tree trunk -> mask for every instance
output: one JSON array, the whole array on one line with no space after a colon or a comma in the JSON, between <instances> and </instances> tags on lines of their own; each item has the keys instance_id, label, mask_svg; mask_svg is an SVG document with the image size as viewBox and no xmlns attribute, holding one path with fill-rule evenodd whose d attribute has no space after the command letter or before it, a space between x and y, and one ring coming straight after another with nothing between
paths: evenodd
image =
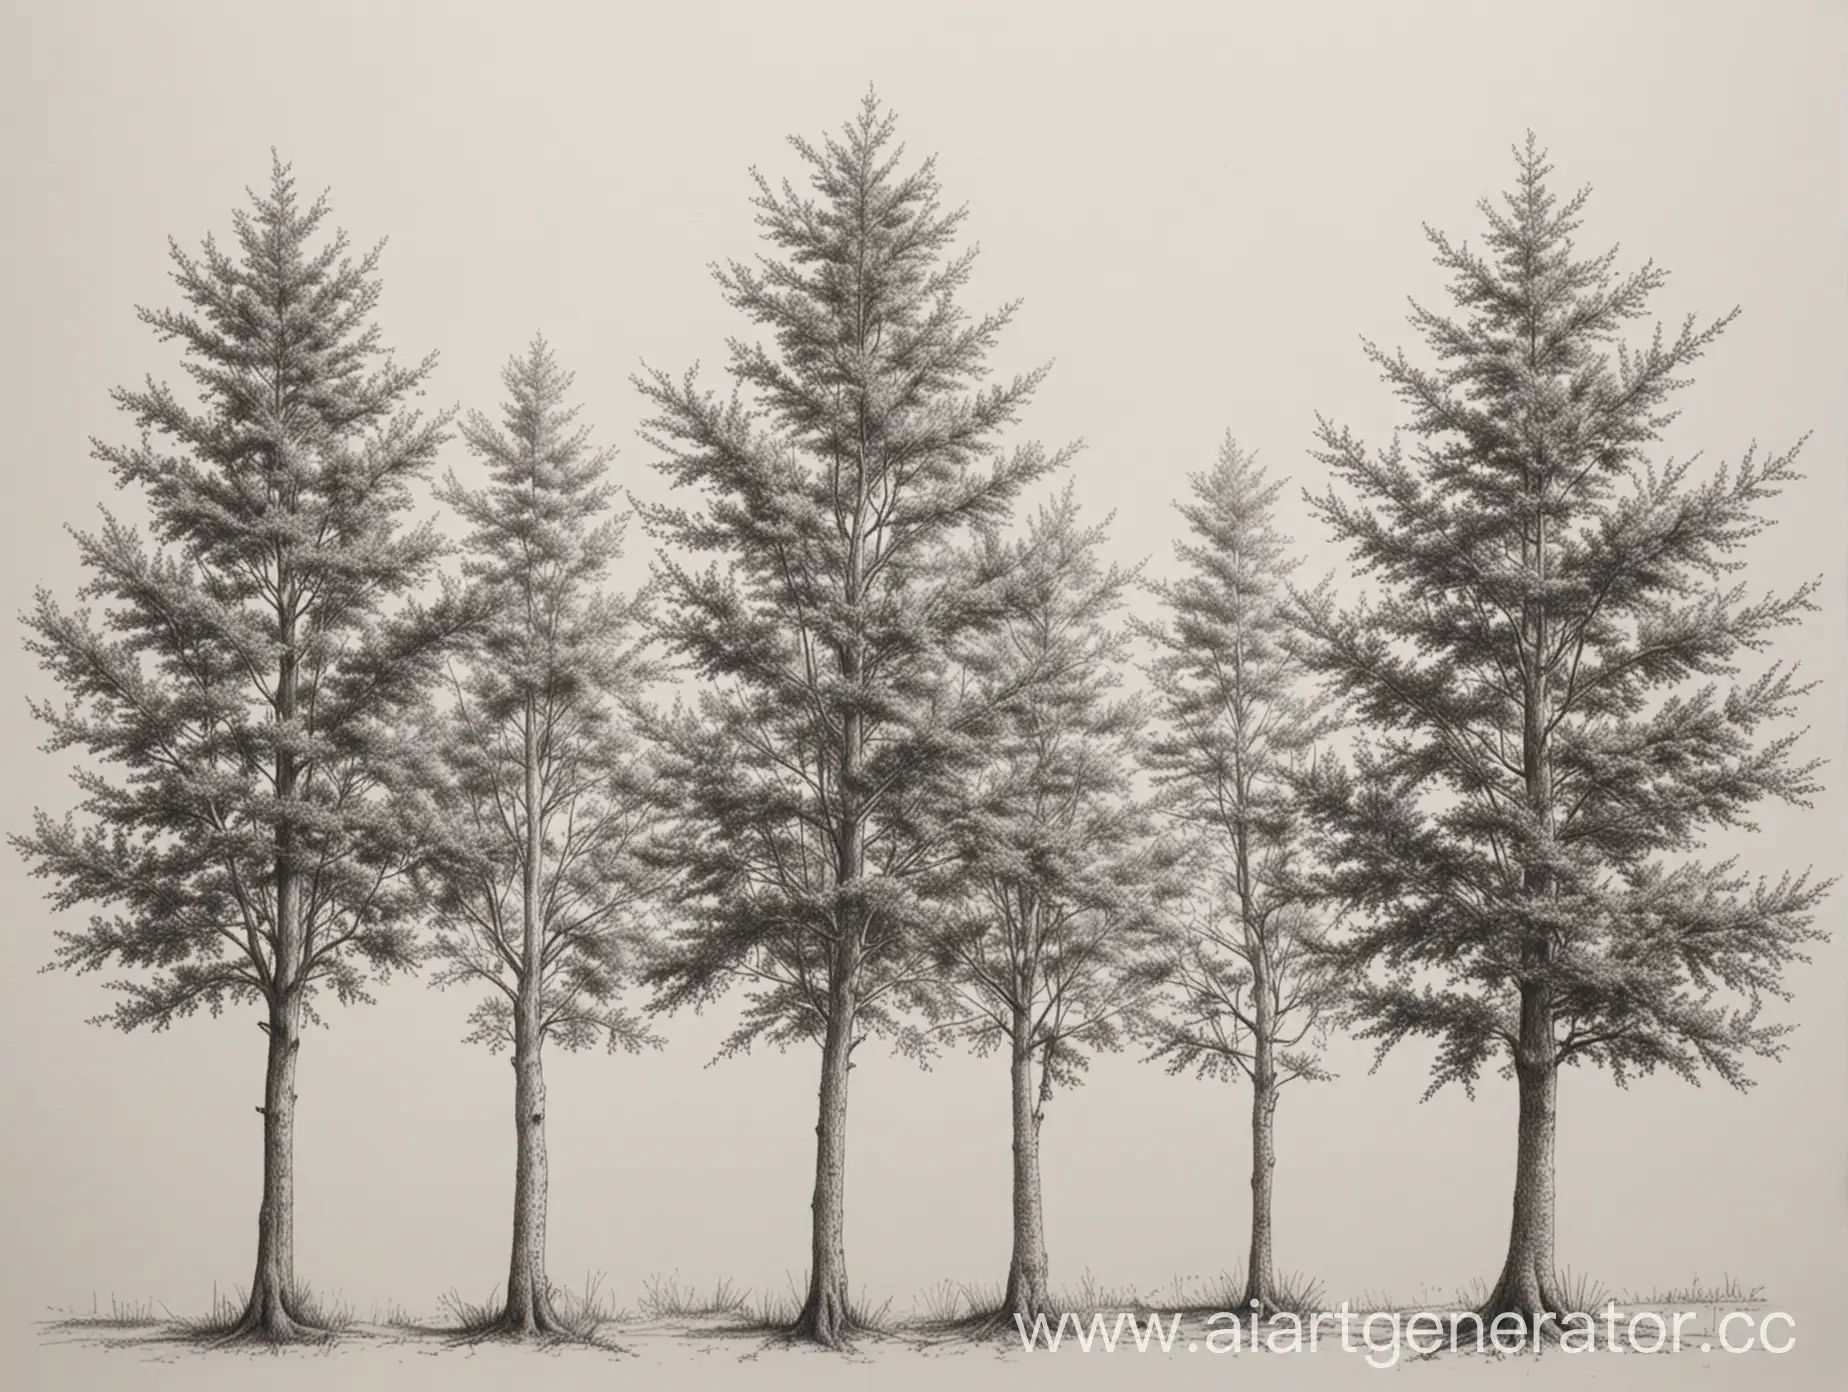
<instances>
[{"instance_id":1,"label":"tree trunk","mask_svg":"<svg viewBox=\"0 0 1848 1392\"><path fill-rule=\"evenodd\" d=\"M269 1010L267 1024L268 1042L263 1120L263 1183L258 1220L258 1250L250 1294L243 1315L229 1333L283 1343L309 1334L297 1300L293 1255L293 1140L296 1072L300 1040L300 1001L294 992L285 991Z\"/></svg>"},{"instance_id":2,"label":"tree trunk","mask_svg":"<svg viewBox=\"0 0 1848 1392\"><path fill-rule=\"evenodd\" d=\"M1254 1311L1265 1317L1280 1313L1274 1263L1273 1228L1273 1201L1275 1164L1274 1123L1279 1087L1269 1039L1262 1039L1257 1046L1253 1080L1251 1183L1252 1197L1250 1246L1248 1256L1246 1289L1241 1303L1243 1311Z\"/></svg>"},{"instance_id":3,"label":"tree trunk","mask_svg":"<svg viewBox=\"0 0 1848 1392\"><path fill-rule=\"evenodd\" d=\"M542 1067L544 1033L542 868L544 825L538 702L528 696L524 718L525 844L523 848L523 929L518 994L514 1007L514 1039L516 1166L511 1257L503 1325L506 1332L518 1336L556 1333L560 1329L552 1307L545 1261L548 1161L545 1140L545 1089Z\"/></svg>"},{"instance_id":4,"label":"tree trunk","mask_svg":"<svg viewBox=\"0 0 1848 1392\"><path fill-rule=\"evenodd\" d=\"M560 1328L553 1308L545 1258L548 1187L548 1165L545 1136L545 1089L539 1032L528 1023L530 1013L523 1004L516 1013L514 1116L517 1146L511 1253L504 1324L507 1333L522 1336L557 1333Z\"/></svg>"},{"instance_id":5,"label":"tree trunk","mask_svg":"<svg viewBox=\"0 0 1848 1392\"><path fill-rule=\"evenodd\" d=\"M830 1001L830 1015L823 1043L817 1133L816 1177L812 1205L812 1259L809 1292L793 1332L830 1348L839 1348L852 1328L844 1247L844 1186L848 1087L853 1019L851 996L838 988Z\"/></svg>"},{"instance_id":6,"label":"tree trunk","mask_svg":"<svg viewBox=\"0 0 1848 1392\"><path fill-rule=\"evenodd\" d=\"M863 888L864 854L860 776L866 717L851 697L842 708L836 772L838 803L834 873L835 889L842 897L829 964L827 1018L822 1045L815 1185L812 1200L812 1244L809 1292L791 1333L830 1348L841 1348L853 1325L844 1251L844 1188L848 1087L856 1012L857 977L869 906L851 902ZM864 603L862 562L865 534L857 521L848 542L842 599L851 611ZM839 647L839 671L843 690L856 694L862 682L862 635L855 631ZM865 478L865 443L862 439L861 480Z\"/></svg>"},{"instance_id":7,"label":"tree trunk","mask_svg":"<svg viewBox=\"0 0 1848 1392\"><path fill-rule=\"evenodd\" d=\"M1508 1254L1493 1290L1478 1311L1486 1325L1499 1316L1512 1316L1529 1341L1538 1342L1548 1328L1541 1316L1559 1317L1568 1313L1557 1289L1554 1271L1554 1168L1557 1072L1558 1062L1551 988L1541 976L1553 957L1552 939L1543 925L1532 930L1521 952L1526 977L1520 984L1520 1015L1514 1055L1519 1111L1515 1183ZM1543 903L1554 897L1556 885L1547 854L1551 853L1555 826L1554 791L1549 748L1551 701L1547 671L1537 656L1547 650L1551 625L1539 588L1523 605L1523 635L1532 658L1523 701L1523 769L1529 808L1543 838L1542 851L1522 871L1523 889L1532 900ZM1537 581L1547 580L1549 563L1546 517L1547 476L1542 470L1532 490L1539 505L1525 560Z\"/></svg>"},{"instance_id":8,"label":"tree trunk","mask_svg":"<svg viewBox=\"0 0 1848 1392\"><path fill-rule=\"evenodd\" d=\"M1252 899L1248 841L1241 833L1236 851L1247 958L1252 969L1251 996L1253 1012L1252 1071L1251 1228L1246 1287L1241 1310L1265 1317L1281 1312L1276 1297L1273 1242L1274 1118L1280 1084L1276 1067L1277 1002L1267 939Z\"/></svg>"},{"instance_id":9,"label":"tree trunk","mask_svg":"<svg viewBox=\"0 0 1848 1392\"><path fill-rule=\"evenodd\" d=\"M1039 1153L1039 1133L1042 1115L1034 1081L1030 1023L1024 1012L1016 1012L1011 1054L1013 1162L1012 1208L1013 1228L1012 1250L1004 1300L1004 1314L1022 1316L1030 1323L1039 1313L1051 1314L1048 1289L1049 1267L1045 1244Z\"/></svg>"},{"instance_id":10,"label":"tree trunk","mask_svg":"<svg viewBox=\"0 0 1848 1392\"><path fill-rule=\"evenodd\" d=\"M1478 1312L1486 1325L1498 1315L1518 1316L1521 1329L1530 1336L1547 1331L1539 1316L1550 1315L1555 1320L1569 1312L1558 1290L1554 1270L1555 1171L1554 1167L1557 1067L1550 1003L1539 986L1523 990L1520 1044L1515 1063L1519 1102L1515 1181L1508 1253L1496 1285Z\"/></svg>"},{"instance_id":11,"label":"tree trunk","mask_svg":"<svg viewBox=\"0 0 1848 1392\"><path fill-rule=\"evenodd\" d=\"M297 1058L299 1052L303 975L309 969L293 804L299 795L301 771L296 751L286 739L276 747L275 794L281 811L274 828L274 910L275 952L268 992L268 1041L263 1118L263 1186L259 1212L258 1253L248 1305L230 1337L254 1337L281 1343L309 1333L300 1313L293 1258L293 1139ZM280 657L274 708L278 726L290 734L299 714L298 601L286 552L277 574Z\"/></svg>"}]
</instances>

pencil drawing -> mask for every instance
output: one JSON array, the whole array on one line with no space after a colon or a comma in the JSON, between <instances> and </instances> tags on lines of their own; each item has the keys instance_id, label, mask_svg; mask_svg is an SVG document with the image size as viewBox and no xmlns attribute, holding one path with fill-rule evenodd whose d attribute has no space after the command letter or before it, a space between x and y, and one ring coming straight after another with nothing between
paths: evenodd
<instances>
[{"instance_id":1,"label":"pencil drawing","mask_svg":"<svg viewBox=\"0 0 1848 1392\"><path fill-rule=\"evenodd\" d=\"M82 587L39 586L22 618L46 749L73 758L74 792L10 837L61 922L39 932L55 969L108 976L115 1030L205 1029L264 1068L249 1153L211 1161L262 1172L250 1281L201 1320L119 1305L61 1321L59 1334L255 1349L468 1345L512 1359L542 1348L602 1359L676 1340L860 1354L870 1346L993 1351L1126 1310L1201 1348L1218 1309L1254 1347L1326 1315L1343 1331L1414 1307L1381 1295L1333 1306L1319 1260L1287 1272L1306 1210L1279 1196L1296 1167L1357 1174L1296 1140L1299 1117L1335 1118L1370 1084L1344 1046L1425 1070L1423 1100L1493 1090L1510 1105L1499 1268L1425 1305L1509 1333L1523 1351L1560 1346L1609 1308L1758 1308L1764 1293L1726 1281L1618 1299L1560 1262L1559 1138L1581 1123L1562 1072L1751 1086L1787 1052L1837 879L1755 831L1767 808L1810 810L1828 791L1816 713L1841 703L1800 661L1827 587L1765 565L1776 522L1815 500L1799 468L1806 424L1764 407L1776 446L1671 454L1669 428L1739 311L1658 321L1667 272L1626 250L1585 250L1600 205L1518 127L1506 167L1455 174L1459 194L1506 175L1465 229L1439 208L1424 232L1440 281L1410 301L1411 345L1362 342L1397 424L1371 441L1330 412L1260 453L1242 423L1197 443L1151 547L1096 498L1137 486L1139 462L1035 437L1053 367L1009 371L1021 306L977 271L973 215L872 86L834 129L765 148L735 223L682 252L717 288L682 341L631 343L619 304L598 325L637 366L627 381L580 380L544 333L503 363L500 400L432 409L438 357L394 358L380 323L384 243L358 250L280 153L221 239L169 243L172 285L138 317L162 353L90 456L129 500L68 531ZM492 1298L433 1319L342 1313L297 1271L296 1136L347 1106L304 1045L347 1004L393 1012L414 984L440 987L461 1041L509 1059L455 1084L492 1098L514 1191L447 1220L491 1229L508 1263ZM802 1184L756 1158L772 1107L714 1133L751 1205L790 1219L787 1298L655 1275L637 1305L554 1281L559 1232L582 1232L576 1195L637 1181L621 1146L552 1186L566 1113L604 1115L626 1141L699 1099L631 1089L643 1069L768 1071L759 1051L801 1059ZM1201 1194L1230 1274L1146 1289L1053 1281L1096 1211L1049 1202L1049 1168L1080 1148L1096 1068L1133 1065L1173 1083L1223 1184ZM998 1287L954 1275L905 1317L849 1280L882 1216L848 1171L875 1104L967 1057L1008 1144L960 1134L956 1111L909 1121L991 1179L997 1207L970 1210ZM620 1054L553 1116L561 1053ZM427 1153L366 1156L371 1184L455 1162L434 1135ZM914 1201L925 1212L969 1203L920 1159ZM603 426L634 411L637 445L594 445L581 405ZM1124 1173L1124 1195L1182 1172L1154 1152ZM698 1016L721 1022L717 1051L683 1044ZM1159 341L1134 392L1167 391Z\"/></svg>"},{"instance_id":2,"label":"pencil drawing","mask_svg":"<svg viewBox=\"0 0 1848 1392\"><path fill-rule=\"evenodd\" d=\"M1316 511L1378 585L1376 602L1342 610L1325 595L1305 602L1300 626L1311 658L1371 732L1351 769L1329 762L1313 772L1307 807L1322 831L1332 895L1365 913L1340 950L1354 962L1388 969L1357 987L1353 1009L1383 1050L1414 1036L1438 1041L1431 1086L1474 1085L1486 1063L1513 1074L1521 1098L1508 1255L1483 1312L1527 1320L1570 1313L1554 1274L1554 1166L1557 1070L1582 1064L1608 1068L1618 1083L1658 1068L1749 1087L1748 1059L1779 1056L1788 1023L1761 1019L1762 1006L1785 995L1783 972L1820 935L1813 912L1833 883L1801 871L1770 879L1691 857L1706 826L1744 823L1765 798L1808 805L1819 771L1786 724L1810 689L1788 656L1740 670L1814 606L1819 580L1768 595L1740 579L1739 547L1766 526L1765 506L1796 478L1794 445L1694 477L1691 461L1655 462L1650 451L1688 371L1733 317L1656 332L1634 351L1620 337L1664 279L1653 264L1619 273L1616 251L1584 257L1574 245L1588 193L1555 194L1545 153L1529 133L1504 200L1482 204L1482 248L1430 231L1456 316L1413 305L1429 361L1368 349L1408 411L1413 446L1369 453L1351 433L1325 421L1318 456L1333 478Z\"/></svg>"},{"instance_id":3,"label":"pencil drawing","mask_svg":"<svg viewBox=\"0 0 1848 1392\"><path fill-rule=\"evenodd\" d=\"M484 986L469 1039L511 1053L516 1157L511 1256L503 1312L490 1324L514 1336L559 1333L545 1261L549 1193L543 1048L549 1041L571 1050L601 1042L631 1051L661 1042L621 1000L640 969L650 920L643 911L666 881L647 859L661 804L634 730L636 704L649 681L639 602L614 595L602 582L621 546L622 526L610 513L609 452L591 450L566 396L572 380L541 339L505 367L505 424L475 413L463 425L466 442L491 468L488 489L467 490L451 474L439 496L470 527L468 576L478 585L486 616L450 675L448 701L431 718L423 739L432 775L422 787L433 815L429 868L434 984Z\"/></svg>"},{"instance_id":4,"label":"pencil drawing","mask_svg":"<svg viewBox=\"0 0 1848 1392\"><path fill-rule=\"evenodd\" d=\"M61 907L96 906L87 928L60 932L57 965L73 970L129 969L108 1024L160 1031L188 1014L257 1004L268 1056L259 1115L264 1188L249 1301L229 1332L284 1341L304 1325L294 1269L294 1138L302 1029L328 1001L366 1001L366 974L409 970L417 959L415 870L428 850L408 793L420 755L405 723L445 654L478 617L462 595L417 599L443 549L433 529L398 525L444 440L448 419L408 409L434 358L404 368L385 357L370 317L379 294L376 249L352 260L344 235L319 238L328 205L299 199L290 170L278 161L266 192L234 215L235 246L171 251L181 308L140 311L158 338L181 345L196 401L155 380L114 397L141 437L134 445L96 444L95 457L145 498L153 522L146 538L105 511L95 530L73 533L89 578L81 597L106 607L69 609L42 589L27 620L28 642L70 700L34 704L55 748L80 748L98 762L78 775L84 819L38 813L32 831L14 838Z\"/></svg>"}]
</instances>

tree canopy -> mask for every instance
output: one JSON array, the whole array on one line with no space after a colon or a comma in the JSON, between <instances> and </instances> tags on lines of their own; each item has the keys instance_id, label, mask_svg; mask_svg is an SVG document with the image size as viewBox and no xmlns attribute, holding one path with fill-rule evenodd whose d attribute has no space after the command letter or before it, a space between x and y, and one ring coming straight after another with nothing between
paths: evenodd
<instances>
[{"instance_id":1,"label":"tree canopy","mask_svg":"<svg viewBox=\"0 0 1848 1392\"><path fill-rule=\"evenodd\" d=\"M1359 997L1368 1032L1384 1049L1413 1034L1439 1041L1432 1086L1473 1083L1485 1062L1521 1051L1523 1015L1542 1019L1558 1063L1604 1065L1620 1080L1663 1067L1693 1080L1704 1068L1745 1087L1747 1057L1776 1055L1787 1027L1760 1014L1816 930L1811 915L1829 885L1800 872L1764 879L1696 854L1710 828L1750 827L1750 808L1767 798L1808 805L1818 764L1796 755L1797 734L1772 728L1796 713L1809 689L1786 660L1742 676L1742 666L1815 605L1816 581L1785 594L1755 593L1736 576L1775 496L1796 478L1795 453L1748 450L1737 463L1698 477L1694 460L1653 457L1673 397L1734 316L1655 330L1638 346L1622 338L1666 280L1653 263L1620 275L1615 251L1584 257L1573 244L1587 192L1561 200L1548 189L1545 156L1529 138L1505 201L1480 205L1488 229L1481 250L1429 231L1437 262L1449 275L1454 314L1413 306L1431 365L1368 345L1371 357L1410 413L1405 441L1371 452L1348 431L1323 422L1318 457L1336 481L1315 503L1375 596L1343 612L1324 592L1301 610L1315 661L1371 732L1351 770L1329 761L1320 769L1314 805L1335 867L1332 888L1365 914L1346 946L1351 958L1387 968Z\"/></svg>"}]
</instances>

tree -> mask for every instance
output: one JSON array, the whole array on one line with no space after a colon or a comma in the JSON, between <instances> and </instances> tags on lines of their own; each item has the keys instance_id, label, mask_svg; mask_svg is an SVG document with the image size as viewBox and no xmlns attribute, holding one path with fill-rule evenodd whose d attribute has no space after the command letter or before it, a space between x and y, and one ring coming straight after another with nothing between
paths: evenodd
<instances>
[{"instance_id":1,"label":"tree","mask_svg":"<svg viewBox=\"0 0 1848 1392\"><path fill-rule=\"evenodd\" d=\"M43 590L26 620L32 649L70 695L69 705L34 704L56 748L83 749L104 765L77 772L84 822L38 813L32 834L13 838L36 872L57 881L57 907L103 906L84 931L61 933L57 964L83 973L113 965L135 972L107 1023L159 1030L199 1009L259 1003L268 1052L263 1104L263 1180L255 1277L237 1333L285 1341L307 1324L293 1270L293 1145L298 1048L325 992L344 1002L366 999L364 974L411 967L417 872L430 844L414 781L418 749L402 734L449 646L469 629L476 612L462 595L418 603L442 548L432 529L399 525L448 423L405 408L435 362L404 368L383 357L371 315L378 297L378 248L354 260L342 233L314 245L328 206L299 201L288 167L276 162L267 194L234 215L235 253L207 239L200 257L171 250L184 309L139 311L143 322L184 349L197 403L156 382L114 396L143 432L138 446L94 445L121 485L144 491L152 542L106 511L98 531L74 533L100 615L62 608Z\"/></svg>"},{"instance_id":2,"label":"tree","mask_svg":"<svg viewBox=\"0 0 1848 1392\"><path fill-rule=\"evenodd\" d=\"M471 527L468 568L491 607L435 736L443 772L432 791L450 834L436 877L438 985L486 985L469 1040L512 1051L516 1161L512 1251L502 1328L513 1335L558 1332L544 1259L548 1186L542 1049L549 1040L573 1050L604 1040L612 1050L658 1043L619 1002L645 943L637 914L660 885L644 849L658 815L644 756L629 721L651 672L641 653L643 606L602 589L608 568L621 553L622 526L608 513L614 489L605 481L610 451L593 451L566 398L572 381L540 338L502 373L508 398L501 426L476 413L463 424L464 439L490 471L487 489L466 490L451 475L442 496Z\"/></svg>"},{"instance_id":3,"label":"tree","mask_svg":"<svg viewBox=\"0 0 1848 1392\"><path fill-rule=\"evenodd\" d=\"M664 639L708 685L696 707L663 719L658 730L682 804L672 846L695 921L653 971L662 1010L706 1001L737 980L751 984L747 1016L728 1047L810 1040L821 1050L811 1282L797 1331L832 1347L851 1331L843 1235L847 1084L852 1051L869 1032L897 1029L906 992L927 979L915 887L936 863L917 814L933 781L967 754L983 714L955 698L947 679L953 645L993 616L998 577L970 572L949 549L953 541L1001 522L1019 490L1065 460L1028 444L1007 452L997 442L1039 384L1043 371L984 386L985 359L1013 309L970 320L956 305L972 256L949 251L964 215L941 210L932 161L902 173L892 117L870 96L839 139L791 142L811 173L812 197L756 176L758 220L777 255L715 271L727 300L774 336L774 348L733 340L729 402L654 370L636 383L657 412L649 428L668 479L707 493L704 509L646 508L648 525L663 541ZM700 572L679 558L703 552L725 558Z\"/></svg>"},{"instance_id":4,"label":"tree","mask_svg":"<svg viewBox=\"0 0 1848 1392\"><path fill-rule=\"evenodd\" d=\"M1002 1314L1031 1319L1050 1310L1040 1171L1040 1130L1054 1086L1080 1083L1091 1051L1119 1048L1128 1025L1160 980L1164 950L1162 902L1174 893L1172 855L1154 833L1154 815L1132 783L1146 717L1142 701L1119 695L1129 635L1110 621L1134 575L1098 561L1103 528L1080 528L1070 490L1038 515L1009 564L981 567L1015 574L1007 619L978 643L965 662L978 704L1000 713L974 761L955 782L943 808L951 857L935 941L947 998L937 1027L969 1039L979 1051L1007 1050L1011 1090L1013 1237Z\"/></svg>"},{"instance_id":5,"label":"tree","mask_svg":"<svg viewBox=\"0 0 1848 1392\"><path fill-rule=\"evenodd\" d=\"M1330 491L1316 504L1379 598L1340 612L1327 592L1306 598L1303 618L1316 663L1375 730L1352 768L1321 768L1312 808L1328 840L1333 890L1366 916L1343 947L1351 962L1385 968L1358 997L1360 1016L1382 1053L1410 1035L1439 1041L1430 1091L1455 1081L1472 1090L1483 1064L1499 1058L1518 1084L1519 1119L1509 1252L1482 1315L1509 1317L1536 1338L1566 1304L1553 1276L1556 1079L1562 1064L1608 1067L1618 1084L1661 1067L1696 1082L1703 1067L1744 1089L1748 1057L1776 1058L1787 1027L1761 1020L1761 1007L1815 931L1811 913L1829 886L1802 874L1768 881L1696 855L1709 828L1750 827L1749 809L1766 797L1806 805L1817 765L1795 761L1793 734L1764 734L1808 692L1785 662L1722 690L1718 681L1813 606L1814 584L1754 598L1736 581L1739 548L1767 525L1765 507L1796 475L1793 456L1757 452L1697 483L1688 461L1650 462L1674 392L1733 315L1626 346L1621 336L1665 279L1652 264L1619 276L1613 252L1581 259L1572 245L1587 192L1559 202L1546 186L1550 168L1530 136L1504 209L1484 201L1485 251L1428 232L1459 314L1412 309L1435 366L1367 348L1410 413L1416 448L1369 452L1347 431L1322 423L1320 459L1361 501Z\"/></svg>"},{"instance_id":6,"label":"tree","mask_svg":"<svg viewBox=\"0 0 1848 1392\"><path fill-rule=\"evenodd\" d=\"M1246 1078L1251 1086L1251 1234L1243 1305L1269 1314L1283 1309L1274 1261L1275 1112L1282 1087L1294 1081L1327 1079L1320 1048L1345 999L1342 975L1326 952L1306 870L1297 781L1339 723L1307 684L1303 665L1294 651L1286 585L1296 565L1272 515L1282 482L1273 480L1227 435L1213 470L1190 476L1190 499L1178 505L1189 535L1175 547L1183 578L1155 587L1166 616L1141 630L1155 651L1148 670L1163 723L1145 761L1169 811L1186 831L1203 874L1191 922L1171 963L1172 1009L1154 1017L1153 1044L1172 1072L1194 1069L1201 1077Z\"/></svg>"}]
</instances>

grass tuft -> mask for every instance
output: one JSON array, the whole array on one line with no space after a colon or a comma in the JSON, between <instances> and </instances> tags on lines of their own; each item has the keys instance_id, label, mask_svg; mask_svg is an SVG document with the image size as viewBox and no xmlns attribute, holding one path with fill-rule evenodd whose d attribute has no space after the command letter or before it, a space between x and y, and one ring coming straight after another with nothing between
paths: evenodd
<instances>
[{"instance_id":1,"label":"grass tuft","mask_svg":"<svg viewBox=\"0 0 1848 1392\"><path fill-rule=\"evenodd\" d=\"M550 1292L555 1317L563 1328L565 1338L584 1343L600 1344L602 1327L622 1321L629 1312L602 1289L607 1273L587 1271L582 1289L575 1290L554 1284Z\"/></svg>"},{"instance_id":2,"label":"grass tuft","mask_svg":"<svg viewBox=\"0 0 1848 1392\"><path fill-rule=\"evenodd\" d=\"M638 1308L644 1317L657 1320L670 1319L705 1318L737 1316L749 1309L750 1294L736 1285L730 1278L720 1278L708 1292L701 1292L691 1285L682 1286L676 1271L665 1277L651 1275L646 1279Z\"/></svg>"},{"instance_id":3,"label":"grass tuft","mask_svg":"<svg viewBox=\"0 0 1848 1392\"><path fill-rule=\"evenodd\" d=\"M1327 1308L1325 1285L1319 1280L1298 1271L1285 1271L1277 1273L1274 1298L1281 1312L1304 1318Z\"/></svg>"},{"instance_id":4,"label":"grass tuft","mask_svg":"<svg viewBox=\"0 0 1848 1392\"><path fill-rule=\"evenodd\" d=\"M1001 1286L987 1286L944 1279L928 1287L913 1299L911 1323L930 1329L948 1329L991 1321L1000 1314L1005 1292Z\"/></svg>"},{"instance_id":5,"label":"grass tuft","mask_svg":"<svg viewBox=\"0 0 1848 1392\"><path fill-rule=\"evenodd\" d=\"M103 1308L93 1294L92 1305L88 1311L53 1308L51 1312L56 1318L48 1322L53 1328L134 1329L155 1327L176 1323L175 1318L165 1305L153 1300L123 1301L112 1293L107 1308Z\"/></svg>"},{"instance_id":6,"label":"grass tuft","mask_svg":"<svg viewBox=\"0 0 1848 1392\"><path fill-rule=\"evenodd\" d=\"M372 1309L370 1323L374 1326L397 1329L408 1329L414 1327L416 1322L405 1308L394 1298L381 1304L375 1303Z\"/></svg>"},{"instance_id":7,"label":"grass tuft","mask_svg":"<svg viewBox=\"0 0 1848 1392\"><path fill-rule=\"evenodd\" d=\"M1604 1308L1611 1298L1604 1285L1582 1272L1574 1272L1569 1268L1562 1268L1555 1277L1559 1297L1564 1302L1567 1312L1594 1313Z\"/></svg>"},{"instance_id":8,"label":"grass tuft","mask_svg":"<svg viewBox=\"0 0 1848 1392\"><path fill-rule=\"evenodd\" d=\"M850 1297L847 1309L850 1326L857 1331L878 1334L890 1334L896 1332L898 1325L891 1313L892 1301L889 1297L877 1305L872 1304L867 1289L863 1286L857 1297Z\"/></svg>"},{"instance_id":9,"label":"grass tuft","mask_svg":"<svg viewBox=\"0 0 1848 1392\"><path fill-rule=\"evenodd\" d=\"M1087 1267L1076 1285L1050 1294L1049 1299L1057 1312L1078 1315L1099 1312L1148 1312L1160 1308L1153 1300L1146 1298L1133 1287L1116 1287L1101 1285Z\"/></svg>"},{"instance_id":10,"label":"grass tuft","mask_svg":"<svg viewBox=\"0 0 1848 1392\"><path fill-rule=\"evenodd\" d=\"M495 1286L484 1301L476 1302L467 1300L454 1287L439 1297L438 1307L452 1332L468 1334L487 1333L502 1317L506 1307L499 1300L499 1287Z\"/></svg>"},{"instance_id":11,"label":"grass tuft","mask_svg":"<svg viewBox=\"0 0 1848 1392\"><path fill-rule=\"evenodd\" d=\"M1242 1298L1246 1287L1244 1268L1240 1265L1219 1271L1215 1276L1203 1278L1198 1275L1176 1275L1169 1284L1157 1293L1167 1308L1191 1314L1206 1314L1233 1309Z\"/></svg>"},{"instance_id":12,"label":"grass tuft","mask_svg":"<svg viewBox=\"0 0 1848 1392\"><path fill-rule=\"evenodd\" d=\"M806 1301L805 1293L796 1287L792 1279L783 1293L754 1292L739 1313L752 1328L767 1330L785 1330L796 1322Z\"/></svg>"},{"instance_id":13,"label":"grass tuft","mask_svg":"<svg viewBox=\"0 0 1848 1392\"><path fill-rule=\"evenodd\" d=\"M1619 1303L1633 1305L1758 1304L1765 1299L1763 1285L1748 1286L1729 1273L1723 1272L1718 1282L1708 1282L1696 1275L1687 1286L1673 1286L1663 1289L1653 1287L1646 1293L1628 1290L1616 1297Z\"/></svg>"}]
</instances>

